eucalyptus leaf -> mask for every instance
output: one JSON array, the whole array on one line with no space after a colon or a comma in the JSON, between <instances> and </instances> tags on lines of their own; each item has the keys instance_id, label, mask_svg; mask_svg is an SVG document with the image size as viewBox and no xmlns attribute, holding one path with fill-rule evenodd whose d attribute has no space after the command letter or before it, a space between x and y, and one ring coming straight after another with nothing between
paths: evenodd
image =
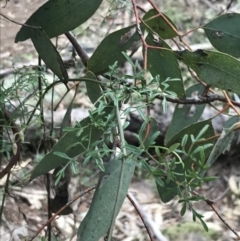
<instances>
[{"instance_id":1,"label":"eucalyptus leaf","mask_svg":"<svg viewBox=\"0 0 240 241\"><path fill-rule=\"evenodd\" d=\"M173 115L172 120L168 128L167 132L165 136L165 140L164 141L165 145L169 145L168 143L173 136L178 132L188 126L198 121L202 114L205 108L206 104L200 105L191 105L193 104L185 105L177 104L174 111ZM194 95L201 95L205 87L200 84L196 84L196 85L191 86L186 92L187 97L191 97L194 92Z\"/></svg>"},{"instance_id":2,"label":"eucalyptus leaf","mask_svg":"<svg viewBox=\"0 0 240 241\"><path fill-rule=\"evenodd\" d=\"M92 72L96 75L101 74L109 70L109 66L113 65L117 60L118 66L127 60L126 59L122 52L130 51L129 56L133 50L134 51L140 40L139 34L137 33L135 24L131 26L124 28L114 32L109 35L102 41L88 61L88 70Z\"/></svg>"},{"instance_id":3,"label":"eucalyptus leaf","mask_svg":"<svg viewBox=\"0 0 240 241\"><path fill-rule=\"evenodd\" d=\"M234 124L238 123L240 119L239 116L234 116L230 118L225 124L222 132L221 135L214 146L206 162L207 167L208 166L212 166L212 165L217 159L225 150L229 149L234 136ZM202 177L206 172L205 170L203 173L202 171Z\"/></svg>"},{"instance_id":4,"label":"eucalyptus leaf","mask_svg":"<svg viewBox=\"0 0 240 241\"><path fill-rule=\"evenodd\" d=\"M68 74L66 70L62 59L60 55L51 41L44 31L41 29L34 28L30 28L29 31L31 39L38 53L43 61L44 61L48 68L52 70L54 74L56 74L59 78L65 82L67 82L68 78Z\"/></svg>"},{"instance_id":5,"label":"eucalyptus leaf","mask_svg":"<svg viewBox=\"0 0 240 241\"><path fill-rule=\"evenodd\" d=\"M230 55L218 52L203 50L200 49L194 52L191 52L187 50L181 51L177 51L175 52L178 59L194 70L202 81L203 81L211 86L220 88L221 89L231 91L235 93L240 94L240 61Z\"/></svg>"},{"instance_id":6,"label":"eucalyptus leaf","mask_svg":"<svg viewBox=\"0 0 240 241\"><path fill-rule=\"evenodd\" d=\"M73 97L68 107L67 106L67 110L64 116L63 120L61 124L60 132L60 136L62 136L64 132L63 133L64 128L65 128L71 125L71 116L73 105L74 99Z\"/></svg>"},{"instance_id":7,"label":"eucalyptus leaf","mask_svg":"<svg viewBox=\"0 0 240 241\"><path fill-rule=\"evenodd\" d=\"M159 127L157 122L155 118L150 117L146 119L145 120L142 125L139 132L139 137L141 141L145 148L149 148L152 145L154 145L155 141L160 134Z\"/></svg>"},{"instance_id":8,"label":"eucalyptus leaf","mask_svg":"<svg viewBox=\"0 0 240 241\"><path fill-rule=\"evenodd\" d=\"M162 40L158 40L160 41L162 46L160 47L167 48L165 49L148 49L147 56L148 60L147 65L148 63L148 68L154 78L157 75L161 76L160 77L160 83L161 83L168 78L175 79L179 79L179 81L170 81L168 82L169 86L166 90L176 93L179 98L184 98L185 96L185 91L184 89L182 77L177 58L175 56L172 52L170 47ZM156 42L152 40L154 39L153 38L152 34L148 34L147 38L146 39L147 44L153 46L158 46Z\"/></svg>"},{"instance_id":9,"label":"eucalyptus leaf","mask_svg":"<svg viewBox=\"0 0 240 241\"><path fill-rule=\"evenodd\" d=\"M58 0L52 1L54 0L50 0L44 4L34 12L30 18L26 21L25 25L36 26L41 27L46 33L50 38L52 38L65 33L72 30L80 25L90 18L95 12L99 7L103 0ZM15 42L24 41L31 37L31 27L22 26L16 37Z\"/></svg>"},{"instance_id":10,"label":"eucalyptus leaf","mask_svg":"<svg viewBox=\"0 0 240 241\"><path fill-rule=\"evenodd\" d=\"M127 194L128 189L132 178L134 173L135 165L134 161L130 159L123 161L118 158L109 162L105 167L105 172L103 172L99 181L89 210L87 214L83 220L78 230L78 241L82 240L87 241L98 241L107 232L110 227L113 215L115 213L114 220L120 209ZM120 181L121 170L122 172L122 181L121 186ZM114 210L115 206L115 202L117 201L116 210ZM119 196L118 200L115 199ZM121 187L119 190L119 184ZM120 193L118 194L118 189Z\"/></svg>"},{"instance_id":11,"label":"eucalyptus leaf","mask_svg":"<svg viewBox=\"0 0 240 241\"><path fill-rule=\"evenodd\" d=\"M158 193L162 201L162 202L166 203L172 200L178 193L178 187L177 183L170 180L167 180L167 178L162 178L161 180L163 181L164 185L164 186L159 185L157 182L156 182Z\"/></svg>"},{"instance_id":12,"label":"eucalyptus leaf","mask_svg":"<svg viewBox=\"0 0 240 241\"><path fill-rule=\"evenodd\" d=\"M240 57L240 14L238 13L228 13L223 15L222 15L211 21L202 27L204 30L209 40L213 46L214 47L218 50L225 53L229 54L235 57Z\"/></svg>"},{"instance_id":13,"label":"eucalyptus leaf","mask_svg":"<svg viewBox=\"0 0 240 241\"><path fill-rule=\"evenodd\" d=\"M102 95L102 90L99 84L88 81L85 81L86 85L87 91L88 96L92 103L96 105L94 106L98 106L97 100L98 101ZM92 79L97 80L96 76L91 72L87 72L86 77L87 78L88 78Z\"/></svg>"},{"instance_id":14,"label":"eucalyptus leaf","mask_svg":"<svg viewBox=\"0 0 240 241\"><path fill-rule=\"evenodd\" d=\"M144 15L143 19L143 21L144 19L148 29L149 30L156 33L163 39L168 39L176 37L177 35L176 33L168 23L164 20L162 16L159 16L159 14L155 9L151 9ZM176 30L177 28L171 20L164 14L163 14L168 21ZM156 16L158 17L153 17Z\"/></svg>"}]
</instances>

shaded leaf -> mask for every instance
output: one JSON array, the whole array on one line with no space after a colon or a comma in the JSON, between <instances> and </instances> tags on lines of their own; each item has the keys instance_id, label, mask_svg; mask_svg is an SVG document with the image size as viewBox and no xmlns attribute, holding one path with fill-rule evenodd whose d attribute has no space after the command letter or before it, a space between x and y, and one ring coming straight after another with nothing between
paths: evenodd
<instances>
[{"instance_id":1,"label":"shaded leaf","mask_svg":"<svg viewBox=\"0 0 240 241\"><path fill-rule=\"evenodd\" d=\"M72 30L80 25L90 18L98 8L102 2L102 0L58 0L52 1L54 0L50 0L42 5L26 22L27 25L36 26L40 26L46 33L50 38L52 38ZM24 41L30 37L30 32L31 28L24 26L22 26L16 37L15 42Z\"/></svg>"},{"instance_id":2,"label":"shaded leaf","mask_svg":"<svg viewBox=\"0 0 240 241\"><path fill-rule=\"evenodd\" d=\"M180 80L178 81L170 81L168 82L169 86L167 90L175 92L179 98L181 98L185 97L185 93L183 83L181 72L179 66L178 61L174 54L170 51L172 49L162 40L160 40L162 47L169 49L169 51L164 49L160 50L161 49L148 49L148 56L147 54L148 62L148 68L154 78L156 75L160 75L160 81L162 82L168 78L174 79L175 78ZM153 36L149 33L146 39L147 44L151 45L152 46L157 46L157 43L153 41Z\"/></svg>"},{"instance_id":3,"label":"shaded leaf","mask_svg":"<svg viewBox=\"0 0 240 241\"><path fill-rule=\"evenodd\" d=\"M102 90L100 86L100 85L97 84L89 81L85 81L88 96L92 103L96 105L97 100L98 101L102 94ZM88 78L92 79L97 80L96 76L92 73L91 72L87 72L86 77L87 78Z\"/></svg>"},{"instance_id":4,"label":"shaded leaf","mask_svg":"<svg viewBox=\"0 0 240 241\"><path fill-rule=\"evenodd\" d=\"M194 52L189 51L185 50L183 51L177 51L175 52L178 59L183 62L195 71L200 78L202 80L213 87L217 87L224 90L232 91L235 93L240 94L240 61L233 57L229 55L222 53L211 51L202 50L198 50Z\"/></svg>"},{"instance_id":5,"label":"shaded leaf","mask_svg":"<svg viewBox=\"0 0 240 241\"><path fill-rule=\"evenodd\" d=\"M214 136L214 130L212 124L211 119L207 120L206 120L194 123L184 128L178 132L168 141L167 146L170 146L175 143L181 143L181 141L184 135L188 134L189 135L193 135L196 137L203 128L207 125L209 125L209 127L205 133L204 132L203 138L207 139L208 138ZM186 145L189 146L191 141L189 138ZM204 144L210 143L208 142L204 142Z\"/></svg>"},{"instance_id":6,"label":"shaded leaf","mask_svg":"<svg viewBox=\"0 0 240 241\"><path fill-rule=\"evenodd\" d=\"M167 177L162 177L161 179L165 185L161 186L156 182L158 191L160 197L163 202L167 202L173 199L176 195L180 195L182 187L180 187L181 183L186 182L191 182L191 186L198 180L194 179L190 176L190 177L182 175L174 175L174 180ZM210 119L192 124L181 130L168 142L168 147L174 143L181 143L183 136L187 134L197 136L202 129L208 125L209 125L208 129L203 134L202 138L207 139L214 135L214 130ZM196 157L194 158L199 159L199 153L195 153L190 157L186 157L182 156L182 160L184 164L184 166L180 163L176 164L172 170L172 172L177 173L186 173L193 170L197 172L199 168L198 162L193 162L192 157ZM209 155L211 151L209 147L208 149L204 149L205 157ZM191 141L189 137L186 144L187 147L191 145ZM208 140L203 143L205 144L213 143L213 140ZM204 144L199 142L199 146ZM196 146L197 149L197 145Z\"/></svg>"},{"instance_id":7,"label":"shaded leaf","mask_svg":"<svg viewBox=\"0 0 240 241\"><path fill-rule=\"evenodd\" d=\"M60 55L51 41L43 30L34 28L32 28L28 30L31 34L31 39L38 53L49 69L51 69L56 76L58 76L59 79L67 81L68 77L68 76L67 72L63 63L63 61Z\"/></svg>"},{"instance_id":8,"label":"shaded leaf","mask_svg":"<svg viewBox=\"0 0 240 241\"><path fill-rule=\"evenodd\" d=\"M63 134L63 129L66 128L66 127L71 125L71 116L73 105L74 99L73 97L70 103L64 116L63 120L61 124L60 132L60 136L64 135Z\"/></svg>"},{"instance_id":9,"label":"shaded leaf","mask_svg":"<svg viewBox=\"0 0 240 241\"><path fill-rule=\"evenodd\" d=\"M235 125L238 121L239 123L240 117L238 116L234 116L230 118L225 124L222 132L221 135L214 146L205 164L211 166L217 159L225 150L229 149L234 136L234 123ZM202 172L202 176L206 173L204 172L206 171Z\"/></svg>"},{"instance_id":10,"label":"shaded leaf","mask_svg":"<svg viewBox=\"0 0 240 241\"><path fill-rule=\"evenodd\" d=\"M177 104L174 111L173 115L172 120L168 128L167 132L165 136L165 140L164 141L165 145L168 145L168 143L173 136L178 132L184 128L198 121L202 114L206 105L207 104L200 105L196 105L192 104L186 105ZM196 84L196 85L191 86L186 92L187 97L191 97L194 92L194 95L201 95L205 87L200 84Z\"/></svg>"},{"instance_id":11,"label":"shaded leaf","mask_svg":"<svg viewBox=\"0 0 240 241\"><path fill-rule=\"evenodd\" d=\"M155 140L160 134L159 127L157 122L155 118L149 117L143 123L140 129L139 134L139 138L141 139L142 143L145 147L146 148L151 147L149 146L154 145L155 141Z\"/></svg>"},{"instance_id":12,"label":"shaded leaf","mask_svg":"<svg viewBox=\"0 0 240 241\"><path fill-rule=\"evenodd\" d=\"M151 9L144 15L143 19L151 31L155 32L156 33L163 39L168 39L176 37L177 35L174 31L165 21L161 16L159 16L150 20L147 20L154 16L158 15L158 13L155 9ZM164 15L173 26L177 29L173 22L164 14Z\"/></svg>"},{"instance_id":13,"label":"shaded leaf","mask_svg":"<svg viewBox=\"0 0 240 241\"><path fill-rule=\"evenodd\" d=\"M117 201L116 211L116 215L117 215L127 194L128 188L130 184L134 171L135 167L135 162L130 159L123 161L118 159L110 161L106 166L105 170L102 174L98 184L89 210L87 214L81 224L78 230L78 240L91 241L97 241L104 235L110 227L114 210L115 202ZM118 188L120 184L120 175L122 169L122 182L119 190L120 192L119 198L120 199L116 200L117 196ZM122 164L124 166L121 168Z\"/></svg>"},{"instance_id":14,"label":"shaded leaf","mask_svg":"<svg viewBox=\"0 0 240 241\"><path fill-rule=\"evenodd\" d=\"M205 145L205 147L209 144L213 144L215 140L209 138L214 136L215 134L211 119L207 120L201 121L200 122L194 123L190 125L176 133L176 135L172 137L172 139L168 142L168 146L173 144L174 143L181 143L182 138L187 134L189 135L193 135L195 137L199 135L200 131L208 125L209 125L207 129L201 137L205 139L204 143L195 144L194 146L195 150L201 146ZM193 163L192 159L194 156L196 160L201 160L201 152L195 152L191 153L192 157L182 157L184 162L184 169L187 170L193 170L197 171L199 168L199 164L200 163L196 162ZM211 151L211 148L203 148L204 156L208 157ZM185 149L187 152L192 143L191 138L188 138L187 142L186 143ZM178 171L182 168L179 164L177 173L182 173L182 171ZM177 181L181 182L181 178ZM194 181L191 182L194 183Z\"/></svg>"},{"instance_id":15,"label":"shaded leaf","mask_svg":"<svg viewBox=\"0 0 240 241\"><path fill-rule=\"evenodd\" d=\"M88 61L88 70L92 72L96 75L103 73L109 70L109 66L114 64L117 61L119 65L126 61L126 59L122 53L123 51L125 52L128 50L133 51L135 48L136 43L138 43L140 39L139 35L136 31L136 27L137 26L133 25L132 26L125 28L119 30L114 32L109 35L102 41Z\"/></svg>"},{"instance_id":16,"label":"shaded leaf","mask_svg":"<svg viewBox=\"0 0 240 241\"><path fill-rule=\"evenodd\" d=\"M102 135L107 128L107 124L105 128L99 128L91 124L91 120L89 116L80 122L81 126L81 133L79 137L77 134L79 131L78 127L73 131L67 133L55 144L50 152L44 156L42 160L38 164L34 170L32 174L30 179L32 180L41 175L46 173L55 168L62 165L66 165L69 160L59 156L55 155L54 152L60 152L65 153L68 157L73 158L79 155L85 151L90 145L92 143L98 140ZM106 107L101 113L95 112L93 115L95 119L105 120L112 111L114 109L111 107ZM72 144L76 143L76 145Z\"/></svg>"},{"instance_id":17,"label":"shaded leaf","mask_svg":"<svg viewBox=\"0 0 240 241\"><path fill-rule=\"evenodd\" d=\"M204 30L208 38L211 43L216 49L220 51L231 55L235 57L240 57L240 14L236 13L228 13L218 17L212 21L208 23L202 27Z\"/></svg>"},{"instance_id":18,"label":"shaded leaf","mask_svg":"<svg viewBox=\"0 0 240 241\"><path fill-rule=\"evenodd\" d=\"M172 200L178 193L178 184L177 186L176 182L170 181L166 178L164 178L160 180L162 180L164 184L164 186L161 186L156 182L158 193L161 199L164 203L166 203Z\"/></svg>"}]
</instances>

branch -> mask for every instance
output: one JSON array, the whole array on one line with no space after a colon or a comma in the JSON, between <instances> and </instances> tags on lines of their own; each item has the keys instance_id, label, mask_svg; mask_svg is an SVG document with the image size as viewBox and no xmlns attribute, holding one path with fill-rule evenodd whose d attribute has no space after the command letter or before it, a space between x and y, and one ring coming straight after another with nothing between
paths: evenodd
<instances>
[{"instance_id":1,"label":"branch","mask_svg":"<svg viewBox=\"0 0 240 241\"><path fill-rule=\"evenodd\" d=\"M47 221L37 232L31 239L28 240L31 241L45 228L43 227L45 227L55 219L56 217L57 216L64 210L68 207L74 202L81 197L93 190L94 190L96 186L95 185L91 187L82 192L78 195L71 201L69 202L55 213L52 217L48 220Z\"/></svg>"},{"instance_id":2,"label":"branch","mask_svg":"<svg viewBox=\"0 0 240 241\"><path fill-rule=\"evenodd\" d=\"M220 101L228 103L228 101L225 97L217 95L218 94L209 94L205 96L199 96L189 97L184 99L180 99L176 97L175 99L163 96L158 95L157 99L163 100L164 98L168 101L173 103L182 104L198 104L196 105L204 104L208 104L215 101ZM231 99L231 103L239 107L240 107L240 103L236 101L232 100Z\"/></svg>"},{"instance_id":3,"label":"branch","mask_svg":"<svg viewBox=\"0 0 240 241\"><path fill-rule=\"evenodd\" d=\"M128 193L127 196L129 200L132 204L137 212L143 223L147 231L151 241L154 241L154 237L155 237L160 241L169 241L163 235L160 231L158 226L157 228L156 225L144 211L139 204L135 198L131 193ZM153 231L154 235L152 233Z\"/></svg>"},{"instance_id":4,"label":"branch","mask_svg":"<svg viewBox=\"0 0 240 241\"><path fill-rule=\"evenodd\" d=\"M66 36L72 44L80 58L81 58L82 62L83 63L85 67L87 67L87 63L89 59L88 55L86 53L76 39L71 32L69 32L65 34Z\"/></svg>"},{"instance_id":5,"label":"branch","mask_svg":"<svg viewBox=\"0 0 240 241\"><path fill-rule=\"evenodd\" d=\"M23 24L15 21L9 18L5 15L1 13L0 12L0 16L1 16L13 23L15 23L15 24L27 27L41 29L41 27L37 26L27 25L29 24Z\"/></svg>"},{"instance_id":6,"label":"branch","mask_svg":"<svg viewBox=\"0 0 240 241\"><path fill-rule=\"evenodd\" d=\"M17 150L16 154L13 154L10 161L6 167L0 172L0 179L2 179L6 174L10 172L13 166L16 165L20 158L20 154L21 140L20 132L21 132L18 128L16 124L11 120L11 117L9 113L5 110L3 110L4 112L4 117L7 122L12 130L13 133L15 137L15 142L17 146Z\"/></svg>"}]
</instances>

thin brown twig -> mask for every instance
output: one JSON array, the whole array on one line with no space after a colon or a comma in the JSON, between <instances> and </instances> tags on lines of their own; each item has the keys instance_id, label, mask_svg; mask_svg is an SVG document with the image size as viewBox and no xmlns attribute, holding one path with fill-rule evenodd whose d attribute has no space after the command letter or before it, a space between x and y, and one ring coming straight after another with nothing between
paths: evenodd
<instances>
[{"instance_id":1,"label":"thin brown twig","mask_svg":"<svg viewBox=\"0 0 240 241\"><path fill-rule=\"evenodd\" d=\"M20 132L19 128L17 126L11 119L11 117L9 113L5 110L4 111L4 117L7 122L12 130L13 134L15 137L15 141L17 148L16 154L13 154L8 164L0 173L0 179L2 179L6 174L10 172L13 166L16 165L20 158L21 139Z\"/></svg>"},{"instance_id":2,"label":"thin brown twig","mask_svg":"<svg viewBox=\"0 0 240 241\"><path fill-rule=\"evenodd\" d=\"M139 209L138 207L132 198L131 195L127 194L127 196L130 202L131 202L135 209L142 221L142 222L144 225L147 231L149 237L151 241L154 241L154 239L151 231L148 225L145 221L142 214Z\"/></svg>"},{"instance_id":3,"label":"thin brown twig","mask_svg":"<svg viewBox=\"0 0 240 241\"><path fill-rule=\"evenodd\" d=\"M219 218L228 228L229 229L235 234L238 239L239 241L240 239L240 237L236 231L224 220L218 212L213 205L213 202L208 200L209 199L205 200L205 202L209 205Z\"/></svg>"},{"instance_id":4,"label":"thin brown twig","mask_svg":"<svg viewBox=\"0 0 240 241\"><path fill-rule=\"evenodd\" d=\"M11 19L5 15L1 13L0 12L0 16L4 17L6 19L11 22L16 24L19 25L27 27L41 29L41 27L39 26L34 26L26 24L23 24L18 22Z\"/></svg>"},{"instance_id":5,"label":"thin brown twig","mask_svg":"<svg viewBox=\"0 0 240 241\"><path fill-rule=\"evenodd\" d=\"M65 33L66 36L72 44L80 58L81 59L84 66L87 67L87 63L89 59L88 55L87 54L83 49L76 39L71 32L67 32L69 33Z\"/></svg>"},{"instance_id":6,"label":"thin brown twig","mask_svg":"<svg viewBox=\"0 0 240 241\"><path fill-rule=\"evenodd\" d=\"M137 8L137 4L136 4L135 0L132 0L132 3L135 16L137 29L139 35L141 39L141 41L143 45L143 51L144 69L144 78L146 82L147 76L147 59L148 49L149 45L147 44L141 31L140 24L140 18L138 14ZM150 123L148 123L147 128L147 130L144 138L145 140L148 136L150 131ZM147 106L147 116L150 116L150 106ZM148 103L148 96L146 96L146 100ZM146 84L145 82L144 85Z\"/></svg>"},{"instance_id":7,"label":"thin brown twig","mask_svg":"<svg viewBox=\"0 0 240 241\"><path fill-rule=\"evenodd\" d=\"M239 241L240 239L240 237L236 231L232 228L230 226L221 216L218 212L213 205L214 203L215 202L209 199L204 199L204 200L212 209L219 218L228 228L229 229L235 234ZM202 196L197 193L198 192L192 191L191 193L196 196L199 197L200 197Z\"/></svg>"},{"instance_id":8,"label":"thin brown twig","mask_svg":"<svg viewBox=\"0 0 240 241\"><path fill-rule=\"evenodd\" d=\"M235 112L239 115L240 115L240 111L235 107L230 99L227 94L226 91L222 91L226 99L229 106L233 109L234 109Z\"/></svg>"},{"instance_id":9,"label":"thin brown twig","mask_svg":"<svg viewBox=\"0 0 240 241\"><path fill-rule=\"evenodd\" d=\"M96 188L96 185L95 185L91 187L82 192L78 195L71 201L70 201L60 209L49 219L47 221L36 233L31 239L28 240L31 241L32 241L47 225L53 221L56 217L57 216L64 210L77 200L81 197L88 193Z\"/></svg>"}]
</instances>

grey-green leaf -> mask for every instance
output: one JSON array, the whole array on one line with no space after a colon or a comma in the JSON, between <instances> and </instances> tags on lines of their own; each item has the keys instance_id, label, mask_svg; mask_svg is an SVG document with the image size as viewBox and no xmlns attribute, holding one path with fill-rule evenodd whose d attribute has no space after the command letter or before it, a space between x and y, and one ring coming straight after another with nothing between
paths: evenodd
<instances>
[{"instance_id":1,"label":"grey-green leaf","mask_svg":"<svg viewBox=\"0 0 240 241\"><path fill-rule=\"evenodd\" d=\"M208 23L202 27L204 30L208 38L211 43L216 49L220 51L231 55L235 57L240 57L240 14L238 13L228 13L218 17L212 21Z\"/></svg>"},{"instance_id":2,"label":"grey-green leaf","mask_svg":"<svg viewBox=\"0 0 240 241\"><path fill-rule=\"evenodd\" d=\"M174 79L179 79L179 81L170 81L168 82L169 86L167 90L175 92L179 98L181 98L185 97L185 91L184 89L182 77L177 58L175 56L171 51L171 49L164 41L160 39L160 40L162 47L167 48L165 49L148 49L147 55L148 59L148 68L154 78L156 75L160 75L160 81L162 82L168 78ZM146 39L147 44L151 45L152 46L157 46L157 44L153 41L153 37L152 34L148 34L147 38ZM165 50L168 49L170 50Z\"/></svg>"},{"instance_id":3,"label":"grey-green leaf","mask_svg":"<svg viewBox=\"0 0 240 241\"><path fill-rule=\"evenodd\" d=\"M173 136L181 130L190 125L198 121L202 114L206 105L207 104L199 105L190 105L192 104L182 106L182 105L177 104L175 108L170 126L169 127L165 136L165 142L164 140L165 145L168 145L168 143ZM194 93L200 95L201 95L205 87L200 84L196 84L196 85L191 86L186 92L187 97L191 97L193 92Z\"/></svg>"},{"instance_id":4,"label":"grey-green leaf","mask_svg":"<svg viewBox=\"0 0 240 241\"><path fill-rule=\"evenodd\" d=\"M26 22L27 25L36 26L40 26L46 33L50 38L52 38L72 30L80 25L90 18L95 12L99 7L103 0L50 0L44 4L38 9L36 11ZM24 41L30 37L30 28L23 25L16 37L15 42Z\"/></svg>"},{"instance_id":5,"label":"grey-green leaf","mask_svg":"<svg viewBox=\"0 0 240 241\"><path fill-rule=\"evenodd\" d=\"M73 97L68 107L67 106L67 110L64 116L63 120L61 124L60 132L60 136L62 136L64 132L63 133L63 129L71 125L71 116L73 105L74 99Z\"/></svg>"},{"instance_id":6,"label":"grey-green leaf","mask_svg":"<svg viewBox=\"0 0 240 241\"><path fill-rule=\"evenodd\" d=\"M186 50L182 51L177 51L175 52L178 59L183 62L195 71L201 80L210 85L221 89L231 91L235 93L240 94L240 61L233 57L227 54L218 52L203 50L199 50L192 52Z\"/></svg>"},{"instance_id":7,"label":"grey-green leaf","mask_svg":"<svg viewBox=\"0 0 240 241\"><path fill-rule=\"evenodd\" d=\"M136 46L138 43L140 39L139 35L136 31L136 27L137 26L133 25L132 26L125 28L119 30L114 32L109 35L102 41L88 61L88 70L92 72L96 75L101 74L109 70L109 66L114 64L117 61L119 65L126 61L126 59L122 53L124 50L124 52L129 51L134 51Z\"/></svg>"},{"instance_id":8,"label":"grey-green leaf","mask_svg":"<svg viewBox=\"0 0 240 241\"><path fill-rule=\"evenodd\" d=\"M144 16L143 19L144 19L147 26L150 31L153 32L157 33L162 39L168 39L176 37L177 35L176 33L172 28L162 17L163 16L159 16L155 18L151 18L160 14L154 9L150 9ZM165 15L164 15L165 17L172 26L176 29L178 29L177 28L171 20Z\"/></svg>"},{"instance_id":9,"label":"grey-green leaf","mask_svg":"<svg viewBox=\"0 0 240 241\"><path fill-rule=\"evenodd\" d=\"M97 105L96 101L97 102L98 101L102 94L102 90L99 84L88 81L85 81L86 85L87 91L88 96L92 103L95 104L96 107ZM93 79L97 81L97 79L95 75L91 72L87 72L86 77L92 79Z\"/></svg>"},{"instance_id":10,"label":"grey-green leaf","mask_svg":"<svg viewBox=\"0 0 240 241\"><path fill-rule=\"evenodd\" d=\"M81 224L78 230L78 241L82 240L87 241L97 241L104 235L105 235L111 224L112 219L114 211L115 203L117 201L115 216L117 215L127 194L128 188L130 184L134 171L135 167L135 162L130 159L123 161L118 158L115 160L113 160L106 165L105 170L102 174L98 184L89 210L87 214ZM118 188L120 184L120 176L121 170L123 174L122 182L120 190L119 198L120 199L116 200L117 196ZM123 167L120 166L123 165Z\"/></svg>"},{"instance_id":11,"label":"grey-green leaf","mask_svg":"<svg viewBox=\"0 0 240 241\"><path fill-rule=\"evenodd\" d=\"M206 165L210 165L210 167L225 150L229 149L230 146L234 136L234 130L233 126L240 120L239 116L234 116L230 118L225 124L222 132L221 135L214 146L206 162ZM205 173L205 170L202 174L202 177Z\"/></svg>"},{"instance_id":12,"label":"grey-green leaf","mask_svg":"<svg viewBox=\"0 0 240 241\"><path fill-rule=\"evenodd\" d=\"M67 83L68 75L68 74L63 63L63 61L60 55L51 41L43 30L41 29L31 28L33 29L29 29L30 36L33 43L38 53L49 69L51 69L55 75L62 80L65 80Z\"/></svg>"}]
</instances>

